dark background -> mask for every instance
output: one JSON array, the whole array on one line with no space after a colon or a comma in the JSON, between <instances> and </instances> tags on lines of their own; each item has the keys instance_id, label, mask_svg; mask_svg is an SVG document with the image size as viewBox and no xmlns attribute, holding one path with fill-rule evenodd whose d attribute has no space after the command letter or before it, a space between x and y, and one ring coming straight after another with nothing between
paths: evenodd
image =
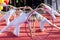
<instances>
[{"instance_id":1,"label":"dark background","mask_svg":"<svg viewBox=\"0 0 60 40\"><path fill-rule=\"evenodd\" d=\"M18 0L18 3L16 3L16 0L12 0L11 6L12 5L18 7L22 6L26 6L27 5L32 7L33 8L34 8L40 4L40 3L44 3L44 0ZM25 3L25 1L26 1L26 2Z\"/></svg>"},{"instance_id":2,"label":"dark background","mask_svg":"<svg viewBox=\"0 0 60 40\"><path fill-rule=\"evenodd\" d=\"M12 0L11 4L9 1L9 5L12 5L16 7L27 6L27 5L33 8L33 9L37 7L40 3L44 3L44 0L18 0L18 4L16 1L17 0ZM8 11L9 9L9 7L4 7L3 11Z\"/></svg>"}]
</instances>

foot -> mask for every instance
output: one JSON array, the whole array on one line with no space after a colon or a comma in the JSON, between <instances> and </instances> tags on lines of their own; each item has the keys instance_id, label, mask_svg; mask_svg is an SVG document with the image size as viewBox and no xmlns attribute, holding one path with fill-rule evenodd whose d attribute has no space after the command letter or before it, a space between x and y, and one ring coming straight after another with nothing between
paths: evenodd
<instances>
[{"instance_id":1,"label":"foot","mask_svg":"<svg viewBox=\"0 0 60 40\"><path fill-rule=\"evenodd\" d=\"M60 27L59 27L54 24L55 27L59 30L60 30Z\"/></svg>"},{"instance_id":2,"label":"foot","mask_svg":"<svg viewBox=\"0 0 60 40\"><path fill-rule=\"evenodd\" d=\"M60 30L60 27L57 27L58 30Z\"/></svg>"},{"instance_id":3,"label":"foot","mask_svg":"<svg viewBox=\"0 0 60 40\"><path fill-rule=\"evenodd\" d=\"M12 34L16 37L18 37L18 34L14 33Z\"/></svg>"},{"instance_id":4,"label":"foot","mask_svg":"<svg viewBox=\"0 0 60 40\"><path fill-rule=\"evenodd\" d=\"M44 32L45 30L45 28L40 31Z\"/></svg>"}]
</instances>

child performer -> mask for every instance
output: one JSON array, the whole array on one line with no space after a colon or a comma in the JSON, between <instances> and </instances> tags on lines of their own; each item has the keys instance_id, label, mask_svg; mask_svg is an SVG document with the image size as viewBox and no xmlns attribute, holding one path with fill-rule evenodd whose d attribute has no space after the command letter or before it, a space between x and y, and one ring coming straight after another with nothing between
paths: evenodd
<instances>
[{"instance_id":1,"label":"child performer","mask_svg":"<svg viewBox=\"0 0 60 40\"><path fill-rule=\"evenodd\" d=\"M44 23L46 22L51 25L57 28L58 29L60 29L59 27L52 23L47 19L37 12L35 12L41 9L42 8L38 8L32 13L36 15L36 17L40 24L40 27L41 31L44 31Z\"/></svg>"},{"instance_id":2,"label":"child performer","mask_svg":"<svg viewBox=\"0 0 60 40\"><path fill-rule=\"evenodd\" d=\"M43 8L41 9L47 12L51 15L53 19L56 19L55 15L58 16L60 16L60 15L57 11L45 4L42 3L39 5Z\"/></svg>"},{"instance_id":3,"label":"child performer","mask_svg":"<svg viewBox=\"0 0 60 40\"><path fill-rule=\"evenodd\" d=\"M42 31L44 26L41 26L45 24L43 23L46 22L47 22L53 26L54 26L59 29L60 29L60 28L56 26L56 25L52 23L44 17L33 10L32 9L33 8L27 7L27 8L31 9L31 11L30 13L22 13L24 12L20 13L23 15L19 15L19 17L15 19L11 22L10 23L10 24L6 26L8 27L3 28L0 32L1 33L8 29L9 27L14 26L15 27L13 33L14 35L19 36L19 29L20 31L19 25L20 25L25 22L26 22L27 18L34 13L37 15L37 18L40 18L42 24L40 27L41 27ZM43 18L43 19L42 20L42 18Z\"/></svg>"},{"instance_id":4,"label":"child performer","mask_svg":"<svg viewBox=\"0 0 60 40\"><path fill-rule=\"evenodd\" d=\"M0 32L0 34L9 28L9 27L14 26L14 29L13 34L17 36L19 35L19 29L20 31L19 25L20 25L25 22L30 14L31 13L25 13L21 11L20 10L20 14L19 17L18 17L11 22L9 22L11 23L6 26L8 27L3 28ZM32 10L30 7L26 7L28 8Z\"/></svg>"}]
</instances>

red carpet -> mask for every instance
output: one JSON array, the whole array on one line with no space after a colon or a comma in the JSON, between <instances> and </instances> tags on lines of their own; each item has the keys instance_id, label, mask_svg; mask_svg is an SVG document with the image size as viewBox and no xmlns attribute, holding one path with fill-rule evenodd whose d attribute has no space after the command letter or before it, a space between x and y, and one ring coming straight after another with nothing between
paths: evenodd
<instances>
[{"instance_id":1,"label":"red carpet","mask_svg":"<svg viewBox=\"0 0 60 40\"><path fill-rule=\"evenodd\" d=\"M0 40L60 40L60 30L59 30L52 26L46 23L45 23L44 27L45 25L45 32L41 32L39 28L39 22L37 21L34 22L35 24L35 30L34 27L34 26L32 21L31 24L30 24L33 30L34 28L33 32L32 30L32 38L30 32L30 31L28 27L28 25L26 25L23 23L20 28L21 31L20 32L19 36L17 37L12 34L12 32L14 28L12 27L10 28L0 35ZM54 19L54 23L58 26L60 26L60 17L56 17L58 18L55 20ZM0 22L0 29L4 28L6 25L5 21L4 20ZM47 14L41 14L44 16L52 22L52 21L51 17ZM13 18L12 16L10 20L14 19ZM1 15L0 15L1 18L3 16ZM34 33L34 31L35 31L35 32ZM34 35L35 35L35 36L34 37Z\"/></svg>"}]
</instances>

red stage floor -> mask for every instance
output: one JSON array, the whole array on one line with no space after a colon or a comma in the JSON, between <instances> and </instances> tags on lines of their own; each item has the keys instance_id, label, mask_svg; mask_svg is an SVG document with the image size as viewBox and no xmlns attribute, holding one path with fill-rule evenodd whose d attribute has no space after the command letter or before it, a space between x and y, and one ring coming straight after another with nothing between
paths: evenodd
<instances>
[{"instance_id":1,"label":"red stage floor","mask_svg":"<svg viewBox=\"0 0 60 40\"><path fill-rule=\"evenodd\" d=\"M30 32L30 31L27 24L26 27L24 23L23 23L20 28L21 32L20 30L20 33L18 37L16 37L12 34L13 28L13 27L10 28L6 31L0 35L0 40L60 40L60 30L59 30L52 26L46 23L45 24L45 32L41 32L39 28L39 22L35 21L35 25L36 23L35 28L35 29L32 27L34 27L31 23L31 26L34 30L33 30L32 34L32 38ZM58 18L55 20L54 19L54 23L58 26L60 26L60 17L56 17ZM4 28L6 25L5 21L1 21L0 24L0 29ZM52 23L52 20L50 16L46 14L41 14L50 20ZM0 15L1 18L3 16L1 15ZM11 19L13 19L12 17ZM32 23L34 22L30 22ZM35 32L34 33L34 31L35 31ZM34 37L34 35L35 35L35 36Z\"/></svg>"}]
</instances>

